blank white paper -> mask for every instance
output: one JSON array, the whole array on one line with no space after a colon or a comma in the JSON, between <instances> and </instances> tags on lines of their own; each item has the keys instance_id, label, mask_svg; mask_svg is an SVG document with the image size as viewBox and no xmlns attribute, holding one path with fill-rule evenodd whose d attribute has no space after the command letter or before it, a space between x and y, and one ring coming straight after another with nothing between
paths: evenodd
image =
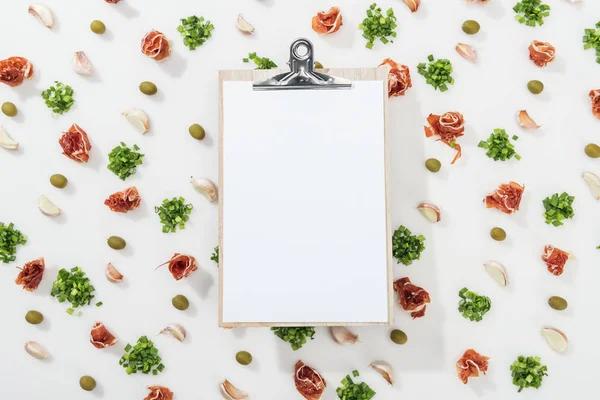
<instances>
[{"instance_id":1,"label":"blank white paper","mask_svg":"<svg viewBox=\"0 0 600 400\"><path fill-rule=\"evenodd\" d=\"M377 81L356 81L351 90L299 91L253 91L251 82L225 81L223 85L223 204L222 236L223 300L223 322L289 322L319 322L384 323L388 321L388 289L386 231L384 108L382 83Z\"/></svg>"}]
</instances>

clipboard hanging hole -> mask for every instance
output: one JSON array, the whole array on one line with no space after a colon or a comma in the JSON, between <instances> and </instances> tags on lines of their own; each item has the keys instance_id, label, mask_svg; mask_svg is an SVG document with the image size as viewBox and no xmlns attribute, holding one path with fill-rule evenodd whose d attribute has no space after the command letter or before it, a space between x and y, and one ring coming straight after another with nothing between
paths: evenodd
<instances>
[{"instance_id":1,"label":"clipboard hanging hole","mask_svg":"<svg viewBox=\"0 0 600 400\"><path fill-rule=\"evenodd\" d=\"M295 56L300 59L304 59L308 57L309 53L309 50L307 46L303 43L298 43L294 50Z\"/></svg>"}]
</instances>

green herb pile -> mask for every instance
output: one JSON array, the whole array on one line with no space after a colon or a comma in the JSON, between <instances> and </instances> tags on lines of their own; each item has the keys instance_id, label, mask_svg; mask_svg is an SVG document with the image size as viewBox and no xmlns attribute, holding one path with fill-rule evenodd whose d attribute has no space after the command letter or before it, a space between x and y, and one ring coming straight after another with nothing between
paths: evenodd
<instances>
[{"instance_id":1,"label":"green herb pile","mask_svg":"<svg viewBox=\"0 0 600 400\"><path fill-rule=\"evenodd\" d=\"M108 169L116 175L122 180L124 180L131 175L135 174L137 166L142 164L144 155L137 151L141 149L136 145L131 148L121 141L120 146L113 148L109 155L109 160Z\"/></svg>"},{"instance_id":2,"label":"green herb pile","mask_svg":"<svg viewBox=\"0 0 600 400\"><path fill-rule=\"evenodd\" d=\"M271 329L275 335L284 341L290 343L291 347L295 351L301 348L307 341L307 337L313 340L315 333L314 327L272 327Z\"/></svg>"},{"instance_id":3,"label":"green herb pile","mask_svg":"<svg viewBox=\"0 0 600 400\"><path fill-rule=\"evenodd\" d=\"M551 224L555 226L559 226L563 225L563 220L568 219L572 219L574 216L574 212L572 205L575 197L569 195L564 191L560 196L558 193L544 199L543 204L545 211L544 215L547 224Z\"/></svg>"},{"instance_id":4,"label":"green herb pile","mask_svg":"<svg viewBox=\"0 0 600 400\"><path fill-rule=\"evenodd\" d=\"M71 303L71 308L67 309L67 313L71 315L74 311L75 308L85 305L89 305L94 296L95 288L91 284L89 279L80 267L77 266L68 271L64 268L58 271L57 277L53 284L51 291L51 296L56 297L60 303L67 301ZM102 305L99 302L97 306Z\"/></svg>"},{"instance_id":5,"label":"green herb pile","mask_svg":"<svg viewBox=\"0 0 600 400\"><path fill-rule=\"evenodd\" d=\"M160 216L160 221L163 225L162 231L165 233L172 232L176 232L177 226L180 229L185 229L185 224L189 219L189 215L193 208L192 204L185 204L185 199L182 197L169 199L164 199L161 205L155 208L155 212Z\"/></svg>"},{"instance_id":6,"label":"green herb pile","mask_svg":"<svg viewBox=\"0 0 600 400\"><path fill-rule=\"evenodd\" d=\"M194 50L199 46L203 45L211 36L211 32L215 29L210 21L204 19L204 17L190 16L190 17L181 19L181 23L177 28L183 38L184 44L189 47L190 50Z\"/></svg>"},{"instance_id":7,"label":"green herb pile","mask_svg":"<svg viewBox=\"0 0 600 400\"><path fill-rule=\"evenodd\" d=\"M529 26L534 27L539 23L540 26L544 24L543 18L549 16L550 6L546 4L542 4L540 0L522 0L516 4L513 9L517 14L515 17L516 20Z\"/></svg>"},{"instance_id":8,"label":"green herb pile","mask_svg":"<svg viewBox=\"0 0 600 400\"><path fill-rule=\"evenodd\" d=\"M161 362L161 358L158 354L158 349L154 347L154 343L145 336L141 336L138 340L136 345L132 346L129 343L125 348L125 353L119 361L119 364L126 368L126 372L128 375L137 373L138 371L147 374L151 372L154 375L156 375L164 370L165 366Z\"/></svg>"},{"instance_id":9,"label":"green herb pile","mask_svg":"<svg viewBox=\"0 0 600 400\"><path fill-rule=\"evenodd\" d=\"M367 384L363 382L359 383L355 383L348 374L341 382L342 386L337 388L336 392L340 400L370 400L375 396L376 392L371 389ZM357 377L360 375L356 370L352 372L353 377Z\"/></svg>"},{"instance_id":10,"label":"green herb pile","mask_svg":"<svg viewBox=\"0 0 600 400\"><path fill-rule=\"evenodd\" d=\"M393 9L389 8L386 12L385 16L381 14L382 9L377 7L376 3L373 3L366 11L367 16L359 25L359 29L363 30L363 37L368 41L366 45L367 48L372 49L375 40L379 38L382 43L386 44L391 41L393 43L393 39L388 39L389 37L394 38L396 37L395 29L397 28L396 19Z\"/></svg>"},{"instance_id":11,"label":"green herb pile","mask_svg":"<svg viewBox=\"0 0 600 400\"><path fill-rule=\"evenodd\" d=\"M596 29L585 29L585 34L583 38L584 49L587 50L592 48L596 50L596 62L600 64L600 21L595 26Z\"/></svg>"},{"instance_id":12,"label":"green herb pile","mask_svg":"<svg viewBox=\"0 0 600 400\"><path fill-rule=\"evenodd\" d=\"M511 373L513 380L513 384L519 387L518 393L520 392L525 388L533 387L538 389L542 384L543 377L548 375L546 366L540 363L540 357L531 357L519 356L517 360L510 366Z\"/></svg>"},{"instance_id":13,"label":"green herb pile","mask_svg":"<svg viewBox=\"0 0 600 400\"><path fill-rule=\"evenodd\" d=\"M505 161L515 157L518 161L522 157L516 152L513 144L512 144L508 135L504 129L494 129L493 133L489 137L486 141L479 141L478 147L482 148L487 150L486 155L496 161ZM517 140L519 136L513 136L512 139Z\"/></svg>"},{"instance_id":14,"label":"green herb pile","mask_svg":"<svg viewBox=\"0 0 600 400\"><path fill-rule=\"evenodd\" d=\"M0 221L0 259L4 263L8 263L13 261L17 258L15 257L17 245L23 245L27 242L27 237L18 230L14 228L14 224L10 223L6 225Z\"/></svg>"},{"instance_id":15,"label":"green herb pile","mask_svg":"<svg viewBox=\"0 0 600 400\"><path fill-rule=\"evenodd\" d=\"M41 96L45 100L45 104L56 114L62 114L66 112L71 108L75 101L73 97L74 92L71 87L55 80L55 86L51 86L43 92Z\"/></svg>"},{"instance_id":16,"label":"green herb pile","mask_svg":"<svg viewBox=\"0 0 600 400\"><path fill-rule=\"evenodd\" d=\"M214 252L212 254L210 259L218 264L219 260L219 248L217 245L214 249Z\"/></svg>"},{"instance_id":17,"label":"green herb pile","mask_svg":"<svg viewBox=\"0 0 600 400\"><path fill-rule=\"evenodd\" d=\"M435 60L434 55L429 55L428 58L429 63L419 63L417 67L418 73L425 77L426 83L432 85L436 90L439 89L442 93L448 90L447 84L454 85L454 80L451 74L454 70L450 61L446 59L441 59Z\"/></svg>"},{"instance_id":18,"label":"green herb pile","mask_svg":"<svg viewBox=\"0 0 600 400\"><path fill-rule=\"evenodd\" d=\"M489 297L481 296L474 292L469 291L466 287L460 290L459 295L460 298L458 310L462 313L463 318L478 322L482 320L484 315L491 309L491 301Z\"/></svg>"},{"instance_id":19,"label":"green herb pile","mask_svg":"<svg viewBox=\"0 0 600 400\"><path fill-rule=\"evenodd\" d=\"M241 60L245 63L247 63L251 60L254 62L257 67L256 69L260 70L261 69L268 69L277 68L277 64L276 64L271 60L269 58L257 56L256 52L252 52L254 53L249 53L248 57Z\"/></svg>"},{"instance_id":20,"label":"green herb pile","mask_svg":"<svg viewBox=\"0 0 600 400\"><path fill-rule=\"evenodd\" d=\"M412 235L410 230L403 226L400 226L394 233L392 239L392 254L397 259L397 263L402 263L405 265L411 265L414 260L419 260L421 252L423 252L425 248L424 244L425 238L423 235L415 236L417 235Z\"/></svg>"}]
</instances>

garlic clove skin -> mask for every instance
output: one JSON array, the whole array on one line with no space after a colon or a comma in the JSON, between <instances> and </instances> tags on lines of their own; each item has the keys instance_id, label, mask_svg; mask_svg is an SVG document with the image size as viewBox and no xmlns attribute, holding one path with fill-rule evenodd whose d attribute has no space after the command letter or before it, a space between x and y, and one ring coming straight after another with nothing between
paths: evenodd
<instances>
[{"instance_id":1,"label":"garlic clove skin","mask_svg":"<svg viewBox=\"0 0 600 400\"><path fill-rule=\"evenodd\" d=\"M519 124L525 129L531 129L535 130L540 128L540 126L531 118L526 110L520 110L517 116Z\"/></svg>"},{"instance_id":2,"label":"garlic clove skin","mask_svg":"<svg viewBox=\"0 0 600 400\"><path fill-rule=\"evenodd\" d=\"M236 27L242 32L248 34L253 34L255 30L255 28L240 14L238 17Z\"/></svg>"},{"instance_id":3,"label":"garlic clove skin","mask_svg":"<svg viewBox=\"0 0 600 400\"><path fill-rule=\"evenodd\" d=\"M248 394L238 389L234 386L227 380L224 380L220 385L220 391L224 399L229 400L241 400L247 398Z\"/></svg>"},{"instance_id":4,"label":"garlic clove skin","mask_svg":"<svg viewBox=\"0 0 600 400\"><path fill-rule=\"evenodd\" d=\"M51 29L54 25L54 17L52 11L47 7L43 5L30 5L28 11L47 27Z\"/></svg>"},{"instance_id":5,"label":"garlic clove skin","mask_svg":"<svg viewBox=\"0 0 600 400\"><path fill-rule=\"evenodd\" d=\"M107 278L111 283L118 283L122 281L124 277L113 265L112 263L108 263L105 270L105 275Z\"/></svg>"},{"instance_id":6,"label":"garlic clove skin","mask_svg":"<svg viewBox=\"0 0 600 400\"><path fill-rule=\"evenodd\" d=\"M394 371L390 364L384 361L375 361L370 364L370 365L373 369L379 373L389 384L393 386L394 377Z\"/></svg>"},{"instance_id":7,"label":"garlic clove skin","mask_svg":"<svg viewBox=\"0 0 600 400\"><path fill-rule=\"evenodd\" d=\"M416 207L422 215L428 220L433 223L438 223L441 219L441 213L440 209L436 206L432 204L428 203L421 203Z\"/></svg>"},{"instance_id":8,"label":"garlic clove skin","mask_svg":"<svg viewBox=\"0 0 600 400\"><path fill-rule=\"evenodd\" d=\"M420 5L420 0L404 0L404 3L408 6L412 13L416 12L418 9Z\"/></svg>"},{"instance_id":9,"label":"garlic clove skin","mask_svg":"<svg viewBox=\"0 0 600 400\"><path fill-rule=\"evenodd\" d=\"M150 129L150 124L148 115L143 110L135 108L130 108L122 113L126 118L139 132L143 134L147 133Z\"/></svg>"},{"instance_id":10,"label":"garlic clove skin","mask_svg":"<svg viewBox=\"0 0 600 400\"><path fill-rule=\"evenodd\" d=\"M356 335L345 327L341 326L337 327L330 327L330 332L332 337L336 343L343 345L348 345L357 343L359 339L359 335Z\"/></svg>"},{"instance_id":11,"label":"garlic clove skin","mask_svg":"<svg viewBox=\"0 0 600 400\"><path fill-rule=\"evenodd\" d=\"M455 49L458 54L467 60L472 63L476 63L478 58L476 50L471 46L467 44L462 43L458 43Z\"/></svg>"},{"instance_id":12,"label":"garlic clove skin","mask_svg":"<svg viewBox=\"0 0 600 400\"><path fill-rule=\"evenodd\" d=\"M566 335L561 331L557 329L552 327L547 326L542 329L541 334L552 349L559 353L565 353L568 349L568 340Z\"/></svg>"},{"instance_id":13,"label":"garlic clove skin","mask_svg":"<svg viewBox=\"0 0 600 400\"><path fill-rule=\"evenodd\" d=\"M178 341L183 342L185 339L187 335L186 330L179 324L174 323L176 324L170 324L162 330L159 334L167 334L172 336L178 340Z\"/></svg>"},{"instance_id":14,"label":"garlic clove skin","mask_svg":"<svg viewBox=\"0 0 600 400\"><path fill-rule=\"evenodd\" d=\"M195 190L202 194L210 202L215 202L218 198L218 191L216 187L213 182L208 179L204 178L196 178L192 177L190 181Z\"/></svg>"},{"instance_id":15,"label":"garlic clove skin","mask_svg":"<svg viewBox=\"0 0 600 400\"><path fill-rule=\"evenodd\" d=\"M593 196L596 200L600 200L600 179L596 174L589 172L583 172L582 176L584 180L588 185L591 191Z\"/></svg>"},{"instance_id":16,"label":"garlic clove skin","mask_svg":"<svg viewBox=\"0 0 600 400\"><path fill-rule=\"evenodd\" d=\"M93 66L91 62L87 56L83 51L79 51L74 53L73 63L73 67L75 72L81 75L87 76L92 74L93 70Z\"/></svg>"},{"instance_id":17,"label":"garlic clove skin","mask_svg":"<svg viewBox=\"0 0 600 400\"><path fill-rule=\"evenodd\" d=\"M8 133L1 127L0 128L0 147L10 150L17 150L19 147L19 143L12 139Z\"/></svg>"},{"instance_id":18,"label":"garlic clove skin","mask_svg":"<svg viewBox=\"0 0 600 400\"><path fill-rule=\"evenodd\" d=\"M39 360L44 360L50 357L50 353L38 343L33 341L27 341L24 347L27 353L31 355L33 357Z\"/></svg>"},{"instance_id":19,"label":"garlic clove skin","mask_svg":"<svg viewBox=\"0 0 600 400\"><path fill-rule=\"evenodd\" d=\"M502 287L506 287L508 284L508 278L506 270L503 265L495 261L491 261L484 264L484 266L489 275Z\"/></svg>"},{"instance_id":20,"label":"garlic clove skin","mask_svg":"<svg viewBox=\"0 0 600 400\"><path fill-rule=\"evenodd\" d=\"M50 217L54 217L60 215L61 213L61 209L59 208L47 198L43 195L39 197L38 206L41 212L45 215Z\"/></svg>"}]
</instances>

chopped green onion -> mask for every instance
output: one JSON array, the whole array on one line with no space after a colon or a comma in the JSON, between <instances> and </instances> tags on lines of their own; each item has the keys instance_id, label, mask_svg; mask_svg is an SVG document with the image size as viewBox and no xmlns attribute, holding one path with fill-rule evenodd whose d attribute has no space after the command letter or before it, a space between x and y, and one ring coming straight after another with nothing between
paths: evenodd
<instances>
[{"instance_id":1,"label":"chopped green onion","mask_svg":"<svg viewBox=\"0 0 600 400\"><path fill-rule=\"evenodd\" d=\"M94 297L95 288L91 284L89 279L80 267L77 266L68 271L64 268L58 271L57 277L53 284L51 291L51 296L56 298L61 303L67 301L71 303L71 307L67 309L67 314L72 315L75 308L85 305L89 305Z\"/></svg>"},{"instance_id":2,"label":"chopped green onion","mask_svg":"<svg viewBox=\"0 0 600 400\"><path fill-rule=\"evenodd\" d=\"M295 351L301 348L307 341L307 336L313 341L315 333L314 327L272 327L271 329L275 335L284 341L290 343L291 347Z\"/></svg>"},{"instance_id":3,"label":"chopped green onion","mask_svg":"<svg viewBox=\"0 0 600 400\"><path fill-rule=\"evenodd\" d=\"M271 60L269 58L257 56L256 52L254 52L249 54L248 58L242 58L243 62L247 63L251 60L254 62L257 67L256 69L260 70L263 69L268 69L277 68L277 64L276 64Z\"/></svg>"},{"instance_id":4,"label":"chopped green onion","mask_svg":"<svg viewBox=\"0 0 600 400\"><path fill-rule=\"evenodd\" d=\"M0 222L0 259L4 263L8 263L14 261L16 258L15 253L16 255L17 246L26 244L28 238L18 230L14 228L14 224L10 222L7 226L2 222Z\"/></svg>"},{"instance_id":5,"label":"chopped green onion","mask_svg":"<svg viewBox=\"0 0 600 400\"><path fill-rule=\"evenodd\" d=\"M210 259L218 264L219 262L219 248L217 245L214 249L214 252L212 254Z\"/></svg>"},{"instance_id":6,"label":"chopped green onion","mask_svg":"<svg viewBox=\"0 0 600 400\"><path fill-rule=\"evenodd\" d=\"M139 148L136 144L131 148L121 141L120 146L113 148L109 155L109 165L106 167L122 180L124 180L131 175L135 174L137 166L142 164L144 155L138 152Z\"/></svg>"},{"instance_id":7,"label":"chopped green onion","mask_svg":"<svg viewBox=\"0 0 600 400\"><path fill-rule=\"evenodd\" d=\"M518 393L520 392L525 388L533 387L537 389L537 388L541 387L544 376L547 376L547 367L540 362L540 357L527 357L520 355L510 368L513 380L513 384L519 387Z\"/></svg>"},{"instance_id":8,"label":"chopped green onion","mask_svg":"<svg viewBox=\"0 0 600 400\"><path fill-rule=\"evenodd\" d=\"M185 229L185 224L189 219L189 215L193 208L192 204L185 204L185 199L182 197L169 199L164 199L160 206L155 207L155 213L157 213L163 226L162 231L165 233L176 232L177 228L181 229Z\"/></svg>"},{"instance_id":9,"label":"chopped green onion","mask_svg":"<svg viewBox=\"0 0 600 400\"><path fill-rule=\"evenodd\" d=\"M427 58L430 64L424 63L419 63L416 70L426 79L426 83L432 85L435 89L439 89L442 93L448 90L447 84L454 84L454 80L451 75L453 68L451 62L446 59L441 59L435 60L433 55L429 55Z\"/></svg>"},{"instance_id":10,"label":"chopped green onion","mask_svg":"<svg viewBox=\"0 0 600 400\"><path fill-rule=\"evenodd\" d=\"M202 45L211 37L211 32L215 29L212 23L203 17L191 16L186 18L181 19L181 23L177 28L183 38L183 42L190 50L194 50L198 47Z\"/></svg>"},{"instance_id":11,"label":"chopped green onion","mask_svg":"<svg viewBox=\"0 0 600 400\"><path fill-rule=\"evenodd\" d=\"M99 307L103 305L103 302L97 302L95 305L97 306L95 307Z\"/></svg>"},{"instance_id":12,"label":"chopped green onion","mask_svg":"<svg viewBox=\"0 0 600 400\"><path fill-rule=\"evenodd\" d=\"M600 22L595 24L595 28L587 29L584 30L585 35L583 36L584 50L588 50L592 48L596 49L596 62L600 64Z\"/></svg>"},{"instance_id":13,"label":"chopped green onion","mask_svg":"<svg viewBox=\"0 0 600 400\"><path fill-rule=\"evenodd\" d=\"M41 95L44 100L46 105L56 114L62 114L70 110L75 101L73 97L74 92L71 87L55 80L55 86L51 86L47 89L43 91Z\"/></svg>"},{"instance_id":14,"label":"chopped green onion","mask_svg":"<svg viewBox=\"0 0 600 400\"><path fill-rule=\"evenodd\" d=\"M563 225L563 220L568 219L572 219L574 216L574 212L572 205L575 196L571 196L564 192L561 194L556 193L549 197L548 197L543 200L543 204L545 211L544 216L547 224L551 224L557 227Z\"/></svg>"},{"instance_id":15,"label":"chopped green onion","mask_svg":"<svg viewBox=\"0 0 600 400\"><path fill-rule=\"evenodd\" d=\"M392 254L397 260L397 264L401 263L405 265L411 265L414 260L420 260L420 254L426 249L424 245L425 237L422 235L417 236L411 234L411 231L402 225L394 232L392 239Z\"/></svg>"},{"instance_id":16,"label":"chopped green onion","mask_svg":"<svg viewBox=\"0 0 600 400\"><path fill-rule=\"evenodd\" d=\"M491 301L489 297L481 296L474 292L469 291L466 287L459 291L459 296L460 298L458 310L462 313L463 318L478 322L482 320L484 315L491 309Z\"/></svg>"},{"instance_id":17,"label":"chopped green onion","mask_svg":"<svg viewBox=\"0 0 600 400\"><path fill-rule=\"evenodd\" d=\"M143 336L138 339L137 343L132 347L129 343L125 348L125 353L119 361L119 364L125 368L128 375L137 373L138 371L147 374L152 373L154 376L163 371L166 367L161 363L161 359L157 348L155 348L153 342L149 340L146 336Z\"/></svg>"},{"instance_id":18,"label":"chopped green onion","mask_svg":"<svg viewBox=\"0 0 600 400\"><path fill-rule=\"evenodd\" d=\"M540 26L544 24L543 18L550 15L550 6L546 4L542 4L540 0L522 0L513 7L514 12L518 14L514 17L518 22L523 23L534 28L538 23Z\"/></svg>"},{"instance_id":19,"label":"chopped green onion","mask_svg":"<svg viewBox=\"0 0 600 400\"><path fill-rule=\"evenodd\" d=\"M397 20L391 7L386 11L385 16L381 13L382 9L377 7L376 3L373 3L366 11L367 16L358 27L363 31L363 36L367 41L366 48L371 49L373 48L374 42L377 38L384 44L390 43L394 41L387 38L389 37L395 38L396 34L395 30L397 26L396 22Z\"/></svg>"},{"instance_id":20,"label":"chopped green onion","mask_svg":"<svg viewBox=\"0 0 600 400\"><path fill-rule=\"evenodd\" d=\"M514 157L518 160L521 159L520 155L516 153L514 146L510 141L508 134L506 133L504 129L494 129L494 131L486 141L479 141L478 147L482 148L487 150L486 155L496 161L505 161ZM513 136L514 141L519 138L514 136Z\"/></svg>"},{"instance_id":21,"label":"chopped green onion","mask_svg":"<svg viewBox=\"0 0 600 400\"><path fill-rule=\"evenodd\" d=\"M351 375L347 375L341 382L342 386L337 388L336 392L340 400L370 400L375 396L376 392L371 389L367 384L363 382L359 383L354 382L350 376ZM360 374L356 370L352 372L353 377L357 378Z\"/></svg>"}]
</instances>

